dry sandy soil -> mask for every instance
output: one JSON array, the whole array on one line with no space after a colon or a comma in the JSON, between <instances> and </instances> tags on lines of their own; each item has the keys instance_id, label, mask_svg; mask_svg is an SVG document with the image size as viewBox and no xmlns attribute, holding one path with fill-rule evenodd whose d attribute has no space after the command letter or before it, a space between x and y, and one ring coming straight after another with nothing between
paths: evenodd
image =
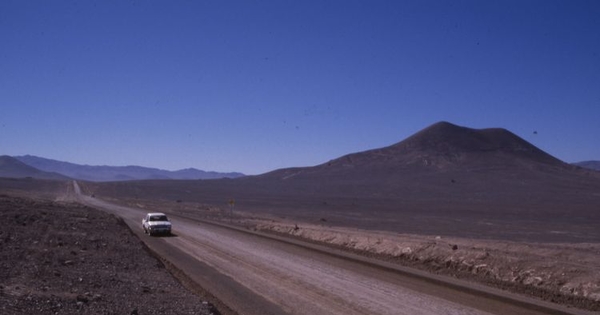
<instances>
[{"instance_id":1,"label":"dry sandy soil","mask_svg":"<svg viewBox=\"0 0 600 315\"><path fill-rule=\"evenodd\" d=\"M191 292L172 276L160 259L154 256L120 219L101 211L79 205L45 200L11 196L0 193L0 221L2 225L0 232L0 314L197 314L202 315L219 314L216 308L198 295Z\"/></svg>"}]
</instances>

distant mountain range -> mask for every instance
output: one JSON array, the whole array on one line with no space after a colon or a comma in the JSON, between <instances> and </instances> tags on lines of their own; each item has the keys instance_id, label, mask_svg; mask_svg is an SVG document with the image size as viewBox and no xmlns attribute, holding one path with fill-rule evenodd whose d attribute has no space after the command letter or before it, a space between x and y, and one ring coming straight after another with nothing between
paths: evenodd
<instances>
[{"instance_id":1,"label":"distant mountain range","mask_svg":"<svg viewBox=\"0 0 600 315\"><path fill-rule=\"evenodd\" d=\"M185 179L189 180L202 179L235 178L244 176L244 174L235 172L227 173L209 172L191 168L174 171L169 171L160 169L137 166L96 166L82 165L38 157L36 156L26 155L11 157L3 156L4 165L0 165L0 177L23 177L46 178L68 178L91 181L117 181L136 180L159 179Z\"/></svg>"},{"instance_id":2,"label":"distant mountain range","mask_svg":"<svg viewBox=\"0 0 600 315\"><path fill-rule=\"evenodd\" d=\"M313 191L331 187L348 187L351 191L360 187L357 193L370 193L374 195L395 194L400 187L406 184L425 183L427 179L443 175L453 182L459 181L464 174L497 173L504 177L503 173L526 174L562 170L574 170L578 167L589 169L600 170L600 161L588 161L570 164L565 163L546 153L507 130L500 128L474 129L457 126L447 122L439 122L420 131L408 138L391 146L350 154L313 167L279 169L260 175L247 177L261 182L281 179L283 185L278 185L277 190L287 187L292 190ZM28 155L13 157L3 156L0 166L0 177L69 178L91 181L119 181L165 179L213 179L246 177L244 174L235 172L226 173L208 172L192 168L173 171L137 166L97 166L81 165Z\"/></svg>"},{"instance_id":3,"label":"distant mountain range","mask_svg":"<svg viewBox=\"0 0 600 315\"><path fill-rule=\"evenodd\" d=\"M69 179L68 177L54 172L45 172L24 163L15 158L8 156L4 155L0 157L0 177L9 178L24 178L28 177L33 178L43 179L64 180Z\"/></svg>"},{"instance_id":4,"label":"distant mountain range","mask_svg":"<svg viewBox=\"0 0 600 315\"><path fill-rule=\"evenodd\" d=\"M586 168L600 171L600 161L581 161L583 162L573 163L574 165Z\"/></svg>"}]
</instances>

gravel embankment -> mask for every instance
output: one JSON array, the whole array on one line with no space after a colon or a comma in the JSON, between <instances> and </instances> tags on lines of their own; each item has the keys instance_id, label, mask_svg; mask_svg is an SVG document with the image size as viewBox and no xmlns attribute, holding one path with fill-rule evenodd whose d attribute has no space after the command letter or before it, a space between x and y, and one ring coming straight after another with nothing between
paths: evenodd
<instances>
[{"instance_id":1,"label":"gravel embankment","mask_svg":"<svg viewBox=\"0 0 600 315\"><path fill-rule=\"evenodd\" d=\"M83 206L0 195L0 221L2 225L0 232L0 314L196 314L200 315L219 314L215 307L187 289L171 275L163 263L151 254L139 239L117 218L109 214Z\"/></svg>"}]
</instances>

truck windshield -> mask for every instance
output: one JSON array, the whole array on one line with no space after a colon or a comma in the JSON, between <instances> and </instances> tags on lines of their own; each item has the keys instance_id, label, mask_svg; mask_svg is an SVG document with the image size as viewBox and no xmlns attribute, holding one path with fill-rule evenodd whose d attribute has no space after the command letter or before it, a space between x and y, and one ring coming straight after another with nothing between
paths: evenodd
<instances>
[{"instance_id":1,"label":"truck windshield","mask_svg":"<svg viewBox=\"0 0 600 315\"><path fill-rule=\"evenodd\" d=\"M165 216L151 216L149 220L150 221L168 221L167 217Z\"/></svg>"}]
</instances>

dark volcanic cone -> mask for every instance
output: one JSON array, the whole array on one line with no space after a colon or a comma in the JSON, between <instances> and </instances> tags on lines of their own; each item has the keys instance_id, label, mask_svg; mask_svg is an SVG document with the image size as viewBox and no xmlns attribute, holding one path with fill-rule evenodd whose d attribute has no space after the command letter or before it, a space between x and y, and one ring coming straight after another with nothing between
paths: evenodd
<instances>
[{"instance_id":1,"label":"dark volcanic cone","mask_svg":"<svg viewBox=\"0 0 600 315\"><path fill-rule=\"evenodd\" d=\"M423 130L401 142L386 149L398 155L403 155L412 163L421 163L425 165L433 164L439 166L451 164L459 164L464 161L473 162L480 162L492 164L505 163L512 164L511 160L520 160L525 163L539 163L561 167L567 166L564 163L541 150L507 130L499 128L481 129L474 129L458 126L445 122L439 122Z\"/></svg>"},{"instance_id":2,"label":"dark volcanic cone","mask_svg":"<svg viewBox=\"0 0 600 315\"><path fill-rule=\"evenodd\" d=\"M387 147L351 154L342 157L314 167L282 169L262 175L266 178L291 179L295 177L304 178L322 178L328 180L336 178L347 180L360 180L387 181L391 178L411 174L437 172L462 172L503 171L512 172L539 169L571 169L575 168L553 157L507 130L498 128L488 129L474 129L458 126L445 122L439 122L396 144Z\"/></svg>"}]
</instances>

